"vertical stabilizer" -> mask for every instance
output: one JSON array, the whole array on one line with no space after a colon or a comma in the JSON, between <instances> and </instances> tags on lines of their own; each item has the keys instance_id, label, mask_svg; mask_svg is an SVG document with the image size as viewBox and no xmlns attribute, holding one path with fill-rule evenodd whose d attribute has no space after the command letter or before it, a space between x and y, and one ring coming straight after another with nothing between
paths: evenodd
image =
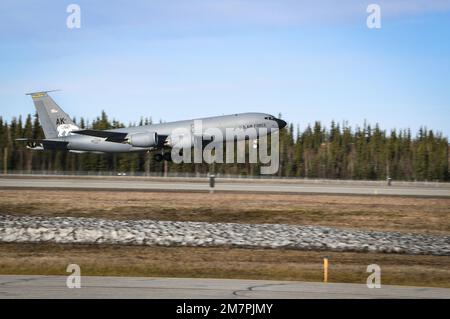
<instances>
[{"instance_id":1,"label":"vertical stabilizer","mask_svg":"<svg viewBox=\"0 0 450 319\"><path fill-rule=\"evenodd\" d=\"M69 135L71 131L79 129L66 113L62 110L48 94L49 91L41 91L43 92L27 93L31 96L37 111L38 116L46 138L55 138Z\"/></svg>"}]
</instances>

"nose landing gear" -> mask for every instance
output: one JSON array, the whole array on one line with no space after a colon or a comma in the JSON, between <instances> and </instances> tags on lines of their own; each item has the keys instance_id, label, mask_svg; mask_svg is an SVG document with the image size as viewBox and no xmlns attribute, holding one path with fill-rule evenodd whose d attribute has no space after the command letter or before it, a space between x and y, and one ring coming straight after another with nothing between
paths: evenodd
<instances>
[{"instance_id":1,"label":"nose landing gear","mask_svg":"<svg viewBox=\"0 0 450 319\"><path fill-rule=\"evenodd\" d=\"M169 153L164 153L162 154L158 153L154 155L154 160L158 162L160 162L164 160L170 162L172 161L171 155L170 151Z\"/></svg>"},{"instance_id":2,"label":"nose landing gear","mask_svg":"<svg viewBox=\"0 0 450 319\"><path fill-rule=\"evenodd\" d=\"M159 154L155 154L154 156L154 160L158 162L161 162L163 159L163 155L158 153Z\"/></svg>"}]
</instances>

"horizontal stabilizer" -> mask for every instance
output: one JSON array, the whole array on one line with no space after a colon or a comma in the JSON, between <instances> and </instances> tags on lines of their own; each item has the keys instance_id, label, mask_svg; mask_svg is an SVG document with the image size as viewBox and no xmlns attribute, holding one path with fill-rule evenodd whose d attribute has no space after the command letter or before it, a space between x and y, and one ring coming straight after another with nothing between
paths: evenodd
<instances>
[{"instance_id":1,"label":"horizontal stabilizer","mask_svg":"<svg viewBox=\"0 0 450 319\"><path fill-rule=\"evenodd\" d=\"M90 136L102 138L106 138L106 141L115 142L119 143L124 142L128 134L129 133L117 132L108 131L96 130L87 129L85 130L77 130L70 132L77 134Z\"/></svg>"},{"instance_id":2,"label":"horizontal stabilizer","mask_svg":"<svg viewBox=\"0 0 450 319\"><path fill-rule=\"evenodd\" d=\"M21 142L26 142L30 147L32 146L34 147L38 145L38 144L43 146L42 147L46 150L67 150L67 146L69 142L56 140L42 139L41 139L19 138L14 140Z\"/></svg>"},{"instance_id":3,"label":"horizontal stabilizer","mask_svg":"<svg viewBox=\"0 0 450 319\"><path fill-rule=\"evenodd\" d=\"M24 142L37 142L41 143L39 142L43 141L43 139L39 139L23 138L16 138L15 141Z\"/></svg>"}]
</instances>

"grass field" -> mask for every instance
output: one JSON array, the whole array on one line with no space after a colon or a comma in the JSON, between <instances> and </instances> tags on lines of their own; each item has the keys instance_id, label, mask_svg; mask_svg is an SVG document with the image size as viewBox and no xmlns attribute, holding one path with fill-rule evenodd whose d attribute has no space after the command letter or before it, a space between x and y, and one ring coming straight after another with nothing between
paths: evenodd
<instances>
[{"instance_id":1,"label":"grass field","mask_svg":"<svg viewBox=\"0 0 450 319\"><path fill-rule=\"evenodd\" d=\"M159 247L88 245L26 244L4 244L0 245L0 274L33 274L66 275L66 268L69 263L80 264L82 275L141 276L184 277L266 279L312 281L323 281L323 258L325 254L329 259L329 282L365 283L368 275L366 271L367 265L375 263L381 267L382 284L421 286L450 287L450 256L415 256L387 254L316 252L288 250L219 248Z\"/></svg>"},{"instance_id":2,"label":"grass field","mask_svg":"<svg viewBox=\"0 0 450 319\"><path fill-rule=\"evenodd\" d=\"M0 212L4 214L23 215L94 217L117 219L144 219L190 221L250 223L279 223L330 226L376 230L446 234L450 234L450 198L425 198L373 196L301 195L237 194L223 193L207 194L203 193L147 192L128 192L36 190L0 190Z\"/></svg>"},{"instance_id":3,"label":"grass field","mask_svg":"<svg viewBox=\"0 0 450 319\"><path fill-rule=\"evenodd\" d=\"M278 223L314 225L389 231L413 232L446 235L450 234L450 199L372 196L233 194L227 193L126 192L80 191L0 190L0 210L1 214L22 215L95 217L115 219L145 219L191 221L252 223ZM450 287L450 256L412 256L396 254L321 252L273 249L202 248L184 247L156 247L104 245L12 244L0 243L0 274L66 274L65 269L70 262L80 264L84 275L195 277L233 278L322 281L322 256L327 255L330 261L330 282L364 283L368 275L366 266L373 263L380 265L382 270L382 283L387 284Z\"/></svg>"}]
</instances>

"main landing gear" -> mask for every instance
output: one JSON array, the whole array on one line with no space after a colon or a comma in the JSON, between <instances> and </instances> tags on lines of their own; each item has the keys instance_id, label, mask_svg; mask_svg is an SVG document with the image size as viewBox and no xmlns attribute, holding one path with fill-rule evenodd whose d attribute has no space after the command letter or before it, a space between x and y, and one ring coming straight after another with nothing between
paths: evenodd
<instances>
[{"instance_id":1,"label":"main landing gear","mask_svg":"<svg viewBox=\"0 0 450 319\"><path fill-rule=\"evenodd\" d=\"M154 155L154 160L158 162L160 162L164 160L170 162L172 161L171 154L169 151L168 153L164 153L162 154L158 153Z\"/></svg>"}]
</instances>

